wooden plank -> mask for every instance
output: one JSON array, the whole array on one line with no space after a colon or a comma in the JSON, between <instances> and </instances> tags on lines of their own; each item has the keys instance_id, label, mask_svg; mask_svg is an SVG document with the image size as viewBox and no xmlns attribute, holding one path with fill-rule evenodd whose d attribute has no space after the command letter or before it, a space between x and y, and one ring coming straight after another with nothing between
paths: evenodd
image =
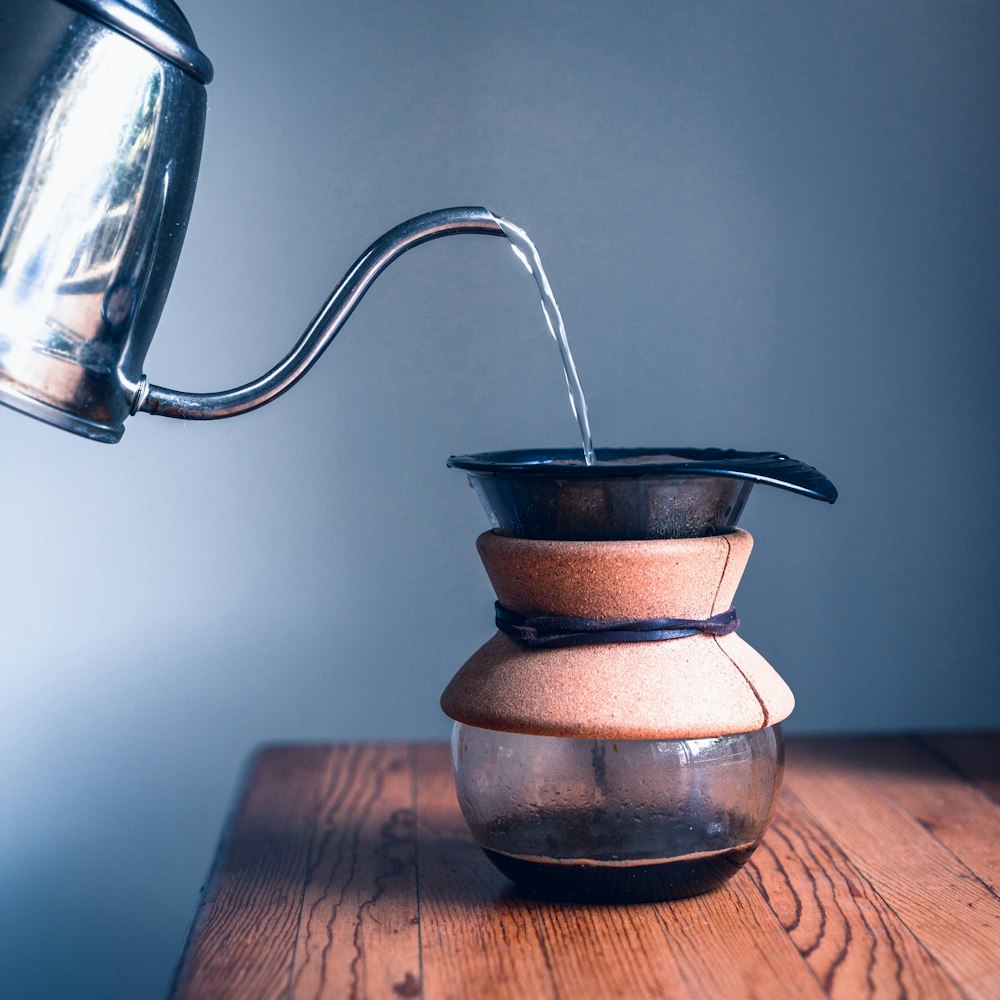
<instances>
[{"instance_id":1,"label":"wooden plank","mask_svg":"<svg viewBox=\"0 0 1000 1000\"><path fill-rule=\"evenodd\" d=\"M745 871L738 874L722 888L703 896L652 906L648 916L635 908L636 932L655 940L651 919L658 921L660 939L669 946L681 969L687 996L695 1000L724 997L811 998L824 996L820 985L786 933L753 884L749 874ZM627 947L631 937L625 937L619 947Z\"/></svg>"},{"instance_id":2,"label":"wooden plank","mask_svg":"<svg viewBox=\"0 0 1000 1000\"><path fill-rule=\"evenodd\" d=\"M245 788L222 841L170 995L179 1000L250 1000L286 996L301 907L301 886L308 870L320 800L331 757L328 747L269 747L258 752L250 763Z\"/></svg>"},{"instance_id":3,"label":"wooden plank","mask_svg":"<svg viewBox=\"0 0 1000 1000\"><path fill-rule=\"evenodd\" d=\"M1000 733L971 732L967 733L943 733L922 735L916 738L921 745L939 754L959 775L979 788L996 802L1000 803Z\"/></svg>"},{"instance_id":4,"label":"wooden plank","mask_svg":"<svg viewBox=\"0 0 1000 1000\"><path fill-rule=\"evenodd\" d=\"M928 833L944 845L996 894L1000 886L1000 806L976 785L960 780L947 762L920 741L896 738L869 738L844 741L837 758L839 766L877 778L884 792L908 811Z\"/></svg>"},{"instance_id":5,"label":"wooden plank","mask_svg":"<svg viewBox=\"0 0 1000 1000\"><path fill-rule=\"evenodd\" d=\"M945 971L968 996L991 1000L1000 995L1000 901L951 850L930 835L890 793L896 778L892 771L878 769L877 759L860 766L853 760L848 741L811 740L790 743L786 781L790 790Z\"/></svg>"},{"instance_id":6,"label":"wooden plank","mask_svg":"<svg viewBox=\"0 0 1000 1000\"><path fill-rule=\"evenodd\" d=\"M326 786L315 821L316 831L302 888L302 899L288 1000L313 998L418 997L421 991L417 890L413 760L411 749L402 744L361 745L350 750L332 753Z\"/></svg>"},{"instance_id":7,"label":"wooden plank","mask_svg":"<svg viewBox=\"0 0 1000 1000\"><path fill-rule=\"evenodd\" d=\"M252 762L246 791L223 844L172 993L179 1000L294 1000L319 997L419 996L419 932L417 924L413 775L409 749L402 745L361 746L346 747L275 747L263 749Z\"/></svg>"},{"instance_id":8,"label":"wooden plank","mask_svg":"<svg viewBox=\"0 0 1000 1000\"><path fill-rule=\"evenodd\" d=\"M457 806L447 748L430 745L418 748L417 776L418 850L421 933L425 996L430 1000L464 996L500 998L513 996L545 998L556 996L550 963L527 910L510 900L503 877L491 867L473 841Z\"/></svg>"},{"instance_id":9,"label":"wooden plank","mask_svg":"<svg viewBox=\"0 0 1000 1000\"><path fill-rule=\"evenodd\" d=\"M522 899L490 864L472 840L456 803L446 749L426 746L419 755L418 830L424 983L427 1000L488 996L496 1000L572 996L599 998L756 996L809 998L823 996L818 982L745 872L716 893L674 903L615 907L562 905Z\"/></svg>"},{"instance_id":10,"label":"wooden plank","mask_svg":"<svg viewBox=\"0 0 1000 1000\"><path fill-rule=\"evenodd\" d=\"M933 997L945 1000L962 995L931 956L827 833L819 827L794 793L788 787L783 791L773 823L747 868L759 890L819 980L826 994L835 1000L856 1000L866 997Z\"/></svg>"}]
</instances>

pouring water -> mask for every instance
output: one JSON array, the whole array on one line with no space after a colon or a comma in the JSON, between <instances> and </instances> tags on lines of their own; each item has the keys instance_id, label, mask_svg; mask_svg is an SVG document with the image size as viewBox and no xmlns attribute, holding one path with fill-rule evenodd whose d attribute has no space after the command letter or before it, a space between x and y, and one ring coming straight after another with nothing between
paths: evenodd
<instances>
[{"instance_id":1,"label":"pouring water","mask_svg":"<svg viewBox=\"0 0 1000 1000\"><path fill-rule=\"evenodd\" d=\"M505 219L493 216L510 241L515 254L534 278L540 294L542 309L548 328L559 348L572 410L579 426L585 463L590 466L596 463L590 428L586 401L573 358L561 313L549 282L536 246L524 230Z\"/></svg>"}]
</instances>

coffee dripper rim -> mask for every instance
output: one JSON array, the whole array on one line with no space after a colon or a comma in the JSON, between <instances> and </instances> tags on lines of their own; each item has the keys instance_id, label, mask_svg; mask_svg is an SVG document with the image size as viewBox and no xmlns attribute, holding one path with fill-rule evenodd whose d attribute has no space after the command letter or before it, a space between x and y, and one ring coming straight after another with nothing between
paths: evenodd
<instances>
[{"instance_id":1,"label":"coffee dripper rim","mask_svg":"<svg viewBox=\"0 0 1000 1000\"><path fill-rule=\"evenodd\" d=\"M613 478L644 478L719 477L740 479L776 487L831 504L837 500L838 492L832 482L814 467L778 452L751 452L732 449L706 448L596 448L596 465L585 465L579 449L567 448L545 449L520 449L450 456L446 465L466 472L471 477L490 477L502 479L541 478L583 480L599 480Z\"/></svg>"}]
</instances>

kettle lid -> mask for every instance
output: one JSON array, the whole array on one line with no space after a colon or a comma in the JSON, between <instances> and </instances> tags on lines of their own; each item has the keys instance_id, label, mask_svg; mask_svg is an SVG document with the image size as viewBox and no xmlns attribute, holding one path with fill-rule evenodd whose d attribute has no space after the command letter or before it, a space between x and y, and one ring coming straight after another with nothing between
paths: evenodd
<instances>
[{"instance_id":1,"label":"kettle lid","mask_svg":"<svg viewBox=\"0 0 1000 1000\"><path fill-rule=\"evenodd\" d=\"M173 63L203 84L208 84L215 74L212 63L199 48L189 22L173 0L60 0L66 5L81 11L142 45Z\"/></svg>"}]
</instances>

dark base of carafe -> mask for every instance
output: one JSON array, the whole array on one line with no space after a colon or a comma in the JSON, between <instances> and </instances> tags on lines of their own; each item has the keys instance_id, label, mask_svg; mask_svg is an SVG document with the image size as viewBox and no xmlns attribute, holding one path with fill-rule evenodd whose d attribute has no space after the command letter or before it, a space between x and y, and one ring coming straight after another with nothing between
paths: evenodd
<instances>
[{"instance_id":1,"label":"dark base of carafe","mask_svg":"<svg viewBox=\"0 0 1000 1000\"><path fill-rule=\"evenodd\" d=\"M737 848L703 856L625 865L588 862L578 864L521 858L484 848L484 853L500 872L515 883L519 892L529 898L578 903L642 903L675 900L703 894L718 888L739 871L751 856L755 846Z\"/></svg>"}]
</instances>

